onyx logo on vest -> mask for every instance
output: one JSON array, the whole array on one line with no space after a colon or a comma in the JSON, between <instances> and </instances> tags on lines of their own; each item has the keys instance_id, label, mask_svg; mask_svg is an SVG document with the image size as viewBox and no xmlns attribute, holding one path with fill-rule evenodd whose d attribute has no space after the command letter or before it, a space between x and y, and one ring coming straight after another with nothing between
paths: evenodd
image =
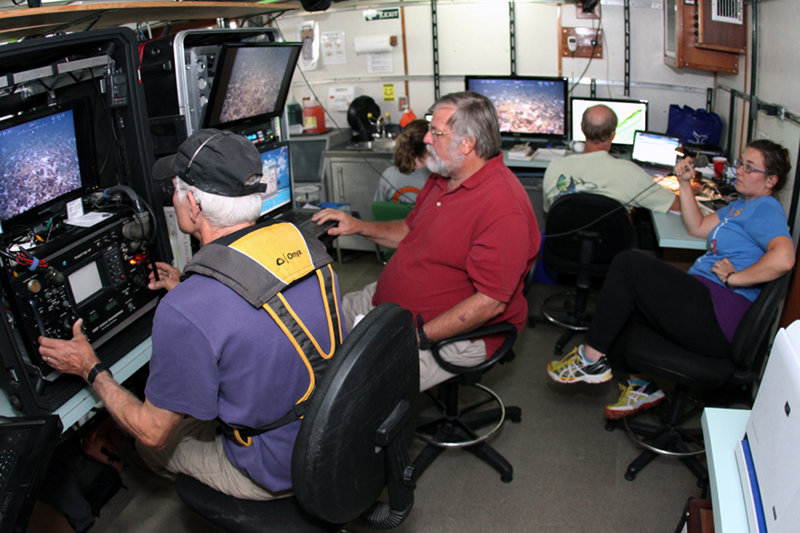
<instances>
[{"instance_id":1,"label":"onyx logo on vest","mask_svg":"<svg viewBox=\"0 0 800 533\"><path fill-rule=\"evenodd\" d=\"M276 261L277 266L283 265L288 261L298 258L300 258L303 254L302 250L298 249L298 250L292 252L284 253L282 257L278 257Z\"/></svg>"}]
</instances>

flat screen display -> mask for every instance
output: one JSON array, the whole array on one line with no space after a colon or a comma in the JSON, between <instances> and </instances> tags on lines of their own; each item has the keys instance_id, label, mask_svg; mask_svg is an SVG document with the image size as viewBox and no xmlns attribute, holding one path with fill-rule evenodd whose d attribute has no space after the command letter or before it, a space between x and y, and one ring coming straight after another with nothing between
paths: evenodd
<instances>
[{"instance_id":1,"label":"flat screen display","mask_svg":"<svg viewBox=\"0 0 800 533\"><path fill-rule=\"evenodd\" d=\"M261 150L262 168L262 175L261 182L266 185L266 190L263 194L261 216L272 213L286 206L290 206L292 199L289 148L288 144L281 144Z\"/></svg>"},{"instance_id":2,"label":"flat screen display","mask_svg":"<svg viewBox=\"0 0 800 533\"><path fill-rule=\"evenodd\" d=\"M497 109L501 135L524 138L540 138L567 139L567 99L568 83L566 78L505 76L467 76L465 79L466 89L480 93L489 98Z\"/></svg>"},{"instance_id":3,"label":"flat screen display","mask_svg":"<svg viewBox=\"0 0 800 533\"><path fill-rule=\"evenodd\" d=\"M97 263L93 261L68 275L69 284L75 304L79 305L86 300L101 290L103 286Z\"/></svg>"},{"instance_id":4,"label":"flat screen display","mask_svg":"<svg viewBox=\"0 0 800 533\"><path fill-rule=\"evenodd\" d=\"M215 72L204 121L204 127L225 128L259 122L278 116L282 113L300 50L300 43L229 43L222 46L216 60Z\"/></svg>"},{"instance_id":5,"label":"flat screen display","mask_svg":"<svg viewBox=\"0 0 800 533\"><path fill-rule=\"evenodd\" d=\"M0 220L5 221L50 202L66 194L80 189L82 184L75 125L74 110L68 109L21 122L0 130Z\"/></svg>"},{"instance_id":6,"label":"flat screen display","mask_svg":"<svg viewBox=\"0 0 800 533\"><path fill-rule=\"evenodd\" d=\"M585 141L585 136L581 129L581 122L584 111L591 106L604 104L613 110L617 116L618 122L613 145L619 145L632 146L634 141L634 132L639 131L646 131L648 124L648 102L644 100L598 99L580 98L576 97L571 99L571 124L572 140L577 141Z\"/></svg>"},{"instance_id":7,"label":"flat screen display","mask_svg":"<svg viewBox=\"0 0 800 533\"><path fill-rule=\"evenodd\" d=\"M678 154L677 150L680 145L680 138L652 132L638 131L635 134L635 140L632 153L632 160L640 164L670 167L674 166L677 161Z\"/></svg>"}]
</instances>

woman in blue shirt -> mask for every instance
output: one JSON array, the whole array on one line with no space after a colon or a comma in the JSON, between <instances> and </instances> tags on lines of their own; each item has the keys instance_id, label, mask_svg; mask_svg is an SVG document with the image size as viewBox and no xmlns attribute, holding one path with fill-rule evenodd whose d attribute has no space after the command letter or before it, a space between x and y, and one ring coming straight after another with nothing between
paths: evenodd
<instances>
[{"instance_id":1,"label":"woman in blue shirt","mask_svg":"<svg viewBox=\"0 0 800 533\"><path fill-rule=\"evenodd\" d=\"M680 184L681 214L688 233L693 236L707 239L707 250L692 266L688 274L656 259L637 252L624 252L615 258L607 275L585 344L575 349L563 359L550 362L546 368L551 378L562 383L603 383L612 379L611 366L625 368L622 362L607 360L606 353L630 318L643 319L676 344L688 350L722 358L729 357L733 336L743 315L758 295L763 284L778 278L794 266L795 252L782 206L774 196L783 186L791 166L787 149L768 140L757 140L748 145L736 167L736 189L742 198L714 213L703 215L695 200L691 185L694 168L690 159L681 160L675 168ZM663 392L640 375L631 374L627 385L620 385L622 394L617 402L606 407L606 417L613 419L624 417L654 405L664 398Z\"/></svg>"}]
</instances>

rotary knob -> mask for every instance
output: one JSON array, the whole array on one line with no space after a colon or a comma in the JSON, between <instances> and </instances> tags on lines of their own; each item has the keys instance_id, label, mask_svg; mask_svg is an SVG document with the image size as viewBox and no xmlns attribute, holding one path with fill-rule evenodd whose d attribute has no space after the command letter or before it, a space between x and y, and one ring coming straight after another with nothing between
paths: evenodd
<instances>
[{"instance_id":1,"label":"rotary knob","mask_svg":"<svg viewBox=\"0 0 800 533\"><path fill-rule=\"evenodd\" d=\"M38 279L34 278L27 281L26 288L33 294L37 294L41 291L42 287L41 283Z\"/></svg>"}]
</instances>

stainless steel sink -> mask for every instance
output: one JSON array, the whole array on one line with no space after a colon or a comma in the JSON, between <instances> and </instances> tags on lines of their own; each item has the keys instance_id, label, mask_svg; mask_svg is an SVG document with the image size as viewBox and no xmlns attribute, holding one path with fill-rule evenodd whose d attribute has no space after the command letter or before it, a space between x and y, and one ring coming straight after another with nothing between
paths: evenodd
<instances>
[{"instance_id":1,"label":"stainless steel sink","mask_svg":"<svg viewBox=\"0 0 800 533\"><path fill-rule=\"evenodd\" d=\"M395 139L385 138L380 138L367 141L360 141L347 145L347 149L351 150L385 152L393 152L395 147Z\"/></svg>"}]
</instances>

